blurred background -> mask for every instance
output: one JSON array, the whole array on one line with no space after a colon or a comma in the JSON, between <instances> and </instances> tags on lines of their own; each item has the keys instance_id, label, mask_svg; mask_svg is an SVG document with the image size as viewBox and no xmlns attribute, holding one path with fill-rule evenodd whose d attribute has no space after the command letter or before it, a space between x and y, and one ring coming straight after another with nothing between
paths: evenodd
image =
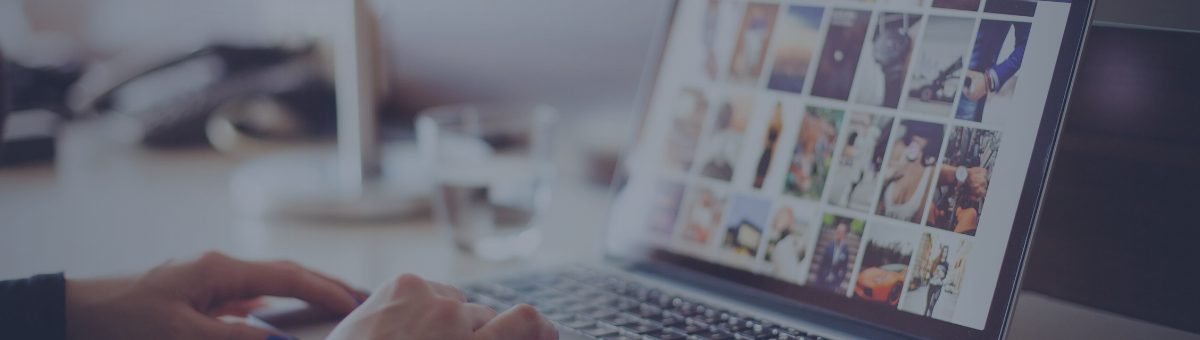
<instances>
[{"instance_id":1,"label":"blurred background","mask_svg":"<svg viewBox=\"0 0 1200 340\"><path fill-rule=\"evenodd\" d=\"M491 265L466 259L441 267L425 265L411 253L460 258L450 245L423 242L442 233L421 215L404 221L332 222L261 218L241 212L232 198L231 176L246 161L286 149L332 147L337 129L332 33L340 24L333 0L217 0L195 1L106 0L12 0L0 2L0 50L7 59L4 78L14 95L0 162L0 279L66 270L69 276L88 276L140 270L169 258L214 249L245 257L289 257L367 287L402 271L416 271L435 279L456 278ZM1199 204L1194 173L1200 169L1200 142L1192 132L1199 119L1179 94L1200 76L1197 66L1200 2L1173 0L1097 0L1096 20L1107 26L1092 33L1080 76L1025 285L1026 290L1173 328L1199 332L1200 298L1185 293L1196 256L1185 251L1200 229L1190 211ZM371 0L371 8L379 22L384 60L379 129L385 141L413 141L413 116L423 108L457 102L502 101L546 103L558 109L556 209L551 238L588 240L603 225L608 180L628 127L646 62L670 2L659 0L556 1L552 0L462 1ZM558 260L588 257L599 251L547 244L547 254L566 254Z\"/></svg>"}]
</instances>

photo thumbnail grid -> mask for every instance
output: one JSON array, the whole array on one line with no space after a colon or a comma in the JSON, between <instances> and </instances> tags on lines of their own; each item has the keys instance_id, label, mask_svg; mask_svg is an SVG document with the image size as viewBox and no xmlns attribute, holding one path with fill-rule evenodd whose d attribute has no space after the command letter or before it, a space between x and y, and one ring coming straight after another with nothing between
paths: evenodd
<instances>
[{"instance_id":1,"label":"photo thumbnail grid","mask_svg":"<svg viewBox=\"0 0 1200 340\"><path fill-rule=\"evenodd\" d=\"M706 46L734 46L728 51L711 51L702 58L728 61L724 70L704 69L706 81L680 89L663 162L665 170L686 173L686 194L676 186L663 186L663 212L675 211L674 228L660 227L668 219L656 216L658 233L700 258L922 315L949 320L983 205L999 147L1002 127L960 114L969 91L977 91L976 76L973 69L985 48L991 64L1009 63L1025 51L1017 40L1027 40L1030 23L984 19L978 1L974 1L976 16L959 7L971 7L971 1L914 1L913 10L899 8L904 1L891 1L889 7L866 10L853 6L761 3L753 2L732 9L723 1L707 1L709 12L734 9L740 22L723 24L735 34L720 34L710 20L705 20L705 37L729 36L735 43L706 41ZM983 101L1011 99L1017 71L985 79ZM940 263L949 262L934 242L939 238L957 240L954 268L940 269ZM981 43L986 30L1000 32L990 22L1007 30L999 43ZM750 184L734 182L741 172L750 172ZM755 153L751 163L738 154ZM977 112L984 112L984 103L977 103ZM750 124L757 115L764 124ZM964 11L955 15L941 9Z\"/></svg>"}]
</instances>

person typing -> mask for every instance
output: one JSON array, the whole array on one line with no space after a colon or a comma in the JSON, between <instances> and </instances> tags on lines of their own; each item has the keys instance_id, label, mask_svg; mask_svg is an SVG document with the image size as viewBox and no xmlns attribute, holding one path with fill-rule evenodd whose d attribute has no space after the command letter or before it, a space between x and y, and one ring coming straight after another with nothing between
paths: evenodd
<instances>
[{"instance_id":1,"label":"person typing","mask_svg":"<svg viewBox=\"0 0 1200 340\"><path fill-rule=\"evenodd\" d=\"M80 280L66 279L62 274L40 275L25 279L0 282L0 333L16 339L179 339L264 340L287 339L286 335L240 323L223 322L221 316L245 316L262 305L261 296L295 297L321 308L348 316L339 324L330 339L414 339L547 340L559 338L553 324L529 305L518 305L500 314L486 306L467 302L462 292L453 287L406 274L383 284L370 297L341 282L287 261L267 262L241 261L213 251L188 262L169 262L136 276Z\"/></svg>"}]
</instances>

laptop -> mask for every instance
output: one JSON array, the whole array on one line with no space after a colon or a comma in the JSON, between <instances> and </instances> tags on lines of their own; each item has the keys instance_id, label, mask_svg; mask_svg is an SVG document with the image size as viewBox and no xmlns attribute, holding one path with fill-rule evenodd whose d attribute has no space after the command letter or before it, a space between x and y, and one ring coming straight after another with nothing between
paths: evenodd
<instances>
[{"instance_id":1,"label":"laptop","mask_svg":"<svg viewBox=\"0 0 1200 340\"><path fill-rule=\"evenodd\" d=\"M556 323L563 339L837 339L1003 339L1011 316L1082 42L1091 18L1092 2L992 0L762 1L679 0L656 40L661 48L650 61L634 136L623 154L603 243L606 254L604 262L463 287L470 300L502 310L518 302L531 304Z\"/></svg>"},{"instance_id":2,"label":"laptop","mask_svg":"<svg viewBox=\"0 0 1200 340\"><path fill-rule=\"evenodd\" d=\"M11 108L11 86L9 82L8 60L5 56L3 49L0 49L0 159L3 159L3 143L6 126L7 117Z\"/></svg>"}]
</instances>

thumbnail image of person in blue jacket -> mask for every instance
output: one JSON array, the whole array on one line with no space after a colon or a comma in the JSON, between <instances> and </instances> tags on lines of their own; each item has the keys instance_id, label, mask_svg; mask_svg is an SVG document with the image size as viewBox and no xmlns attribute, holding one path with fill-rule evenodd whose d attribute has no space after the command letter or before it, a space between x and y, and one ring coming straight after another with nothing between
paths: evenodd
<instances>
[{"instance_id":1,"label":"thumbnail image of person in blue jacket","mask_svg":"<svg viewBox=\"0 0 1200 340\"><path fill-rule=\"evenodd\" d=\"M962 93L960 97L956 118L965 120L982 121L986 101L989 93L995 93L1014 77L1021 67L1031 27L1031 23L983 20L980 25L966 75ZM1011 53L1004 59L1000 59L1001 50L1011 30L1015 39Z\"/></svg>"}]
</instances>

